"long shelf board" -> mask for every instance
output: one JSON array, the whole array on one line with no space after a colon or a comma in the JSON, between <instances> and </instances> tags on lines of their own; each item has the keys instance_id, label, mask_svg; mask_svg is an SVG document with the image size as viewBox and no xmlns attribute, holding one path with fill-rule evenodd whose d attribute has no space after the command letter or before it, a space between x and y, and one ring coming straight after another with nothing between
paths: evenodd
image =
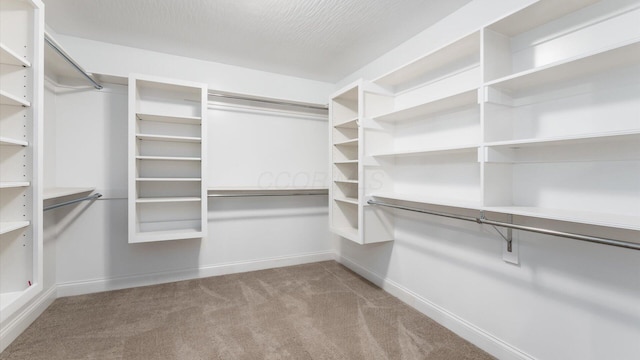
<instances>
[{"instance_id":1,"label":"long shelf board","mask_svg":"<svg viewBox=\"0 0 640 360\"><path fill-rule=\"evenodd\" d=\"M175 161L201 161L201 157L179 157L159 156L136 156L136 159L141 160L156 160Z\"/></svg>"},{"instance_id":2,"label":"long shelf board","mask_svg":"<svg viewBox=\"0 0 640 360\"><path fill-rule=\"evenodd\" d=\"M136 117L140 120L145 121L164 122L169 123L188 124L197 125L201 124L201 117L189 116L177 116L157 114L145 113L136 113Z\"/></svg>"},{"instance_id":3,"label":"long shelf board","mask_svg":"<svg viewBox=\"0 0 640 360\"><path fill-rule=\"evenodd\" d=\"M447 147L426 149L422 150L393 152L376 154L372 155L374 157L405 157L416 156L439 155L448 155L477 152L479 145L463 145L461 146Z\"/></svg>"},{"instance_id":4,"label":"long shelf board","mask_svg":"<svg viewBox=\"0 0 640 360\"><path fill-rule=\"evenodd\" d=\"M591 52L536 68L524 71L491 81L484 85L490 86L509 91L516 91L548 84L560 82L609 70L615 68L620 68L637 64L640 60L640 39L621 45L606 48Z\"/></svg>"},{"instance_id":5,"label":"long shelf board","mask_svg":"<svg viewBox=\"0 0 640 360\"><path fill-rule=\"evenodd\" d=\"M214 197L254 196L288 195L327 195L329 190L327 187L275 187L277 188L270 187L211 187L207 189L209 196Z\"/></svg>"},{"instance_id":6,"label":"long shelf board","mask_svg":"<svg viewBox=\"0 0 640 360\"><path fill-rule=\"evenodd\" d=\"M16 139L5 137L0 137L0 145L20 146L24 146L25 147L29 145L27 141Z\"/></svg>"},{"instance_id":7,"label":"long shelf board","mask_svg":"<svg viewBox=\"0 0 640 360\"><path fill-rule=\"evenodd\" d=\"M143 182L193 182L197 182L201 181L201 178L136 178L136 181Z\"/></svg>"},{"instance_id":8,"label":"long shelf board","mask_svg":"<svg viewBox=\"0 0 640 360\"><path fill-rule=\"evenodd\" d=\"M31 103L28 101L19 97L9 93L3 90L0 90L0 104L2 105L19 106L26 107L30 107Z\"/></svg>"},{"instance_id":9,"label":"long shelf board","mask_svg":"<svg viewBox=\"0 0 640 360\"><path fill-rule=\"evenodd\" d=\"M341 164L356 164L360 161L356 160L347 160L343 161L334 161L334 164L340 165Z\"/></svg>"},{"instance_id":10,"label":"long shelf board","mask_svg":"<svg viewBox=\"0 0 640 360\"><path fill-rule=\"evenodd\" d=\"M332 227L331 230L335 233L347 239L354 241L359 242L358 233L358 229L350 227Z\"/></svg>"},{"instance_id":11,"label":"long shelf board","mask_svg":"<svg viewBox=\"0 0 640 360\"><path fill-rule=\"evenodd\" d=\"M204 237L204 232L194 229L178 229L176 230L152 231L146 232L142 232L136 233L132 242L146 242L159 241L176 240L196 238L200 238Z\"/></svg>"},{"instance_id":12,"label":"long shelf board","mask_svg":"<svg viewBox=\"0 0 640 360\"><path fill-rule=\"evenodd\" d=\"M12 182L0 182L0 188L17 188L26 187L30 186L30 182L14 181L10 181Z\"/></svg>"},{"instance_id":13,"label":"long shelf board","mask_svg":"<svg viewBox=\"0 0 640 360\"><path fill-rule=\"evenodd\" d=\"M336 128L349 128L354 129L358 127L358 117L356 117L339 123L333 126Z\"/></svg>"},{"instance_id":14,"label":"long shelf board","mask_svg":"<svg viewBox=\"0 0 640 360\"><path fill-rule=\"evenodd\" d=\"M146 134L136 134L137 139L143 140L154 141L159 141L180 142L184 142L199 143L203 140L199 137L195 137L175 136L164 135Z\"/></svg>"},{"instance_id":15,"label":"long shelf board","mask_svg":"<svg viewBox=\"0 0 640 360\"><path fill-rule=\"evenodd\" d=\"M334 180L334 182L339 183L346 183L353 184L357 184L360 182L357 180Z\"/></svg>"},{"instance_id":16,"label":"long shelf board","mask_svg":"<svg viewBox=\"0 0 640 360\"><path fill-rule=\"evenodd\" d=\"M8 233L17 230L28 227L31 223L28 221L14 221L10 222L0 222L0 235Z\"/></svg>"},{"instance_id":17,"label":"long shelf board","mask_svg":"<svg viewBox=\"0 0 640 360\"><path fill-rule=\"evenodd\" d=\"M419 58L384 75L373 81L376 84L383 86L396 86L408 82L440 67L453 63L458 59L463 59L472 56L477 53L478 62L480 59L480 33L476 31L420 57Z\"/></svg>"},{"instance_id":18,"label":"long shelf board","mask_svg":"<svg viewBox=\"0 0 640 360\"><path fill-rule=\"evenodd\" d=\"M600 0L556 1L558 0L541 0L498 21L487 28L508 36L513 36L527 31L585 7Z\"/></svg>"},{"instance_id":19,"label":"long shelf board","mask_svg":"<svg viewBox=\"0 0 640 360\"><path fill-rule=\"evenodd\" d=\"M430 205L444 206L477 210L481 210L482 208L480 202L464 201L453 199L447 199L417 195L387 192L372 193L370 197L401 201L405 201Z\"/></svg>"},{"instance_id":20,"label":"long shelf board","mask_svg":"<svg viewBox=\"0 0 640 360\"><path fill-rule=\"evenodd\" d=\"M514 206L495 206L491 207L484 207L483 210L490 212L504 213L508 214L554 220L601 226L634 230L640 230L640 216L622 215L572 210L565 210L536 207Z\"/></svg>"},{"instance_id":21,"label":"long shelf board","mask_svg":"<svg viewBox=\"0 0 640 360\"><path fill-rule=\"evenodd\" d=\"M350 147L357 146L359 141L356 137L356 139L350 139L348 140L335 143L334 142L334 146L352 146Z\"/></svg>"},{"instance_id":22,"label":"long shelf board","mask_svg":"<svg viewBox=\"0 0 640 360\"><path fill-rule=\"evenodd\" d=\"M6 45L0 42L0 63L4 64L20 66L29 67L32 65L28 60L21 56L11 49Z\"/></svg>"},{"instance_id":23,"label":"long shelf board","mask_svg":"<svg viewBox=\"0 0 640 360\"><path fill-rule=\"evenodd\" d=\"M358 205L358 200L354 198L334 198L335 201L337 201L353 205Z\"/></svg>"},{"instance_id":24,"label":"long shelf board","mask_svg":"<svg viewBox=\"0 0 640 360\"><path fill-rule=\"evenodd\" d=\"M394 111L374 117L374 120L389 122L397 122L410 120L443 112L450 110L457 109L477 104L478 102L477 89L474 89L422 104L404 109Z\"/></svg>"},{"instance_id":25,"label":"long shelf board","mask_svg":"<svg viewBox=\"0 0 640 360\"><path fill-rule=\"evenodd\" d=\"M50 188L44 188L43 193L43 199L46 200L58 198L68 196L77 195L94 191L96 189L93 187L52 187Z\"/></svg>"},{"instance_id":26,"label":"long shelf board","mask_svg":"<svg viewBox=\"0 0 640 360\"><path fill-rule=\"evenodd\" d=\"M508 141L501 141L485 143L485 146L496 148L529 148L555 146L572 145L587 144L591 145L602 144L614 144L621 141L638 141L640 145L640 130L609 132L597 134L589 134L569 136L534 139L527 139Z\"/></svg>"},{"instance_id":27,"label":"long shelf board","mask_svg":"<svg viewBox=\"0 0 640 360\"><path fill-rule=\"evenodd\" d=\"M136 199L136 203L158 203L179 202L197 202L201 201L201 197L156 197L154 198L140 198Z\"/></svg>"}]
</instances>

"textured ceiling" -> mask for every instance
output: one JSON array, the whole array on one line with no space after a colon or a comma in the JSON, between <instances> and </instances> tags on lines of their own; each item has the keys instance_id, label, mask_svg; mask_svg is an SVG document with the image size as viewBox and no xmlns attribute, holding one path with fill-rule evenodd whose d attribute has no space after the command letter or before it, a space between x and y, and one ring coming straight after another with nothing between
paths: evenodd
<instances>
[{"instance_id":1,"label":"textured ceiling","mask_svg":"<svg viewBox=\"0 0 640 360\"><path fill-rule=\"evenodd\" d=\"M46 0L46 23L57 33L106 42L234 65L323 81L336 82L464 5L471 0L66 0Z\"/></svg>"}]
</instances>

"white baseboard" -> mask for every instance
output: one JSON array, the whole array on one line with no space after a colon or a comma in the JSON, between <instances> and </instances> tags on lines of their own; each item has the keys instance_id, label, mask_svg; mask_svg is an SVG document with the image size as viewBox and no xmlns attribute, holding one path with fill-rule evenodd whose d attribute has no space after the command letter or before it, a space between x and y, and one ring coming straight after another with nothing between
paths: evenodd
<instances>
[{"instance_id":1,"label":"white baseboard","mask_svg":"<svg viewBox=\"0 0 640 360\"><path fill-rule=\"evenodd\" d=\"M324 251L315 253L299 254L290 256L261 259L208 266L193 269L145 274L128 276L98 279L83 281L62 283L58 283L58 297L72 296L107 291L179 281L260 270L296 265L331 260L335 259L333 251Z\"/></svg>"},{"instance_id":2,"label":"white baseboard","mask_svg":"<svg viewBox=\"0 0 640 360\"><path fill-rule=\"evenodd\" d=\"M533 360L534 358L518 349L470 323L441 307L435 304L397 283L391 280L382 277L370 270L358 264L355 261L335 253L335 260L381 288L402 301L455 333L490 354L500 359L527 360Z\"/></svg>"},{"instance_id":3,"label":"white baseboard","mask_svg":"<svg viewBox=\"0 0 640 360\"><path fill-rule=\"evenodd\" d=\"M18 314L0 329L0 354L7 347L49 307L57 297L57 288L55 285L47 290L36 296L22 312Z\"/></svg>"}]
</instances>

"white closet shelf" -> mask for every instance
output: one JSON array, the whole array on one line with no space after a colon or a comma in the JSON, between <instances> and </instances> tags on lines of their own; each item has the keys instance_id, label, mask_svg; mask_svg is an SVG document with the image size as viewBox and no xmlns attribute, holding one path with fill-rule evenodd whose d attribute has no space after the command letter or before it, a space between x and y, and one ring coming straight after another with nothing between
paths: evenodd
<instances>
[{"instance_id":1,"label":"white closet shelf","mask_svg":"<svg viewBox=\"0 0 640 360\"><path fill-rule=\"evenodd\" d=\"M609 144L613 146L622 141L637 141L640 145L640 130L632 130L630 131L608 132L593 134L589 134L568 136L548 138L531 139L527 139L507 141L501 141L485 143L485 146L497 149L514 149L542 147L576 145L605 145Z\"/></svg>"},{"instance_id":2,"label":"white closet shelf","mask_svg":"<svg viewBox=\"0 0 640 360\"><path fill-rule=\"evenodd\" d=\"M164 135L148 134L136 134L136 138L140 140L155 141L181 142L199 143L203 140L199 137L195 137L175 136Z\"/></svg>"},{"instance_id":3,"label":"white closet shelf","mask_svg":"<svg viewBox=\"0 0 640 360\"><path fill-rule=\"evenodd\" d=\"M201 117L189 116L174 116L157 114L147 113L135 113L138 120L146 121L163 122L167 123L190 124L196 125L201 124Z\"/></svg>"},{"instance_id":4,"label":"white closet shelf","mask_svg":"<svg viewBox=\"0 0 640 360\"><path fill-rule=\"evenodd\" d=\"M486 86L490 86L507 91L515 91L528 89L544 85L562 82L581 77L592 75L617 68L622 68L636 64L640 61L640 38L633 41L587 53L543 66L513 74L487 83Z\"/></svg>"},{"instance_id":5,"label":"white closet shelf","mask_svg":"<svg viewBox=\"0 0 640 360\"><path fill-rule=\"evenodd\" d=\"M43 199L46 200L58 198L68 196L77 195L94 191L96 189L93 187L52 187L50 188L44 188L43 193Z\"/></svg>"},{"instance_id":6,"label":"white closet shelf","mask_svg":"<svg viewBox=\"0 0 640 360\"><path fill-rule=\"evenodd\" d=\"M340 165L343 164L356 164L360 161L356 160L346 160L342 161L334 161L334 164Z\"/></svg>"},{"instance_id":7,"label":"white closet shelf","mask_svg":"<svg viewBox=\"0 0 640 360\"><path fill-rule=\"evenodd\" d=\"M384 153L371 155L374 157L404 157L417 156L440 155L450 155L468 153L472 153L477 152L479 145L475 144L466 145L447 147L435 148L419 150L409 151L403 151Z\"/></svg>"},{"instance_id":8,"label":"white closet shelf","mask_svg":"<svg viewBox=\"0 0 640 360\"><path fill-rule=\"evenodd\" d=\"M15 188L26 187L30 186L30 182L0 182L0 188Z\"/></svg>"},{"instance_id":9,"label":"white closet shelf","mask_svg":"<svg viewBox=\"0 0 640 360\"><path fill-rule=\"evenodd\" d=\"M531 217L593 225L634 230L640 230L640 216L621 215L604 213L569 210L555 209L539 207L517 206L495 206L491 207L484 207L483 210L493 212L517 215Z\"/></svg>"},{"instance_id":10,"label":"white closet shelf","mask_svg":"<svg viewBox=\"0 0 640 360\"><path fill-rule=\"evenodd\" d=\"M30 221L14 221L10 222L0 222L0 235L8 233L17 230L28 227L30 225Z\"/></svg>"},{"instance_id":11,"label":"white closet shelf","mask_svg":"<svg viewBox=\"0 0 640 360\"><path fill-rule=\"evenodd\" d=\"M340 236L353 241L359 241L358 236L358 230L357 228L349 227L334 227L333 226L332 231Z\"/></svg>"},{"instance_id":12,"label":"white closet shelf","mask_svg":"<svg viewBox=\"0 0 640 360\"><path fill-rule=\"evenodd\" d=\"M27 141L16 139L5 137L0 137L0 145L19 146L23 146L25 147L29 145L28 141Z\"/></svg>"},{"instance_id":13,"label":"white closet shelf","mask_svg":"<svg viewBox=\"0 0 640 360\"><path fill-rule=\"evenodd\" d=\"M136 199L137 204L138 203L158 203L179 202L196 202L201 201L201 197L155 197L153 198L140 198Z\"/></svg>"},{"instance_id":14,"label":"white closet shelf","mask_svg":"<svg viewBox=\"0 0 640 360\"><path fill-rule=\"evenodd\" d=\"M227 194L231 195L236 194L258 194L262 193L275 194L292 194L300 192L305 192L321 194L328 194L328 187L211 187L207 189L208 193Z\"/></svg>"},{"instance_id":15,"label":"white closet shelf","mask_svg":"<svg viewBox=\"0 0 640 360\"><path fill-rule=\"evenodd\" d=\"M600 0L580 0L568 1L546 0L542 0L522 10L510 15L503 19L487 27L494 31L510 36L514 36L527 31L582 8L595 3Z\"/></svg>"},{"instance_id":16,"label":"white closet shelf","mask_svg":"<svg viewBox=\"0 0 640 360\"><path fill-rule=\"evenodd\" d=\"M374 117L374 120L389 122L398 122L411 120L443 112L475 105L477 105L478 101L477 89L473 89L422 104L408 108L392 111L388 113Z\"/></svg>"},{"instance_id":17,"label":"white closet shelf","mask_svg":"<svg viewBox=\"0 0 640 360\"><path fill-rule=\"evenodd\" d=\"M30 107L31 103L28 101L15 95L9 93L3 90L0 90L0 104L2 105L19 106L26 107Z\"/></svg>"},{"instance_id":18,"label":"white closet shelf","mask_svg":"<svg viewBox=\"0 0 640 360\"><path fill-rule=\"evenodd\" d=\"M141 182L197 182L201 181L201 178L136 178L136 181Z\"/></svg>"},{"instance_id":19,"label":"white closet shelf","mask_svg":"<svg viewBox=\"0 0 640 360\"><path fill-rule=\"evenodd\" d=\"M382 192L378 193L374 193L370 195L372 197L392 200L413 202L428 205L446 206L449 207L463 208L475 210L481 210L482 208L480 201L466 201L454 199L446 199L421 195L416 195L388 192Z\"/></svg>"},{"instance_id":20,"label":"white closet shelf","mask_svg":"<svg viewBox=\"0 0 640 360\"><path fill-rule=\"evenodd\" d=\"M0 63L4 64L20 66L29 67L32 65L28 60L21 56L6 45L0 42Z\"/></svg>"},{"instance_id":21,"label":"white closet shelf","mask_svg":"<svg viewBox=\"0 0 640 360\"><path fill-rule=\"evenodd\" d=\"M197 238L201 238L205 235L203 232L196 229L181 229L177 230L169 230L159 231L141 232L136 234L134 242L149 242L156 241L175 240Z\"/></svg>"},{"instance_id":22,"label":"white closet shelf","mask_svg":"<svg viewBox=\"0 0 640 360\"><path fill-rule=\"evenodd\" d=\"M435 50L419 58L388 73L373 81L374 83L384 86L395 86L409 82L439 68L455 62L459 60L472 57L477 55L479 65L480 43L480 32L474 32Z\"/></svg>"},{"instance_id":23,"label":"white closet shelf","mask_svg":"<svg viewBox=\"0 0 640 360\"><path fill-rule=\"evenodd\" d=\"M201 157L179 157L159 156L136 156L136 159L141 160L158 160L177 161L201 161Z\"/></svg>"},{"instance_id":24,"label":"white closet shelf","mask_svg":"<svg viewBox=\"0 0 640 360\"><path fill-rule=\"evenodd\" d=\"M358 206L358 199L354 198L341 198L337 197L333 199L336 201Z\"/></svg>"},{"instance_id":25,"label":"white closet shelf","mask_svg":"<svg viewBox=\"0 0 640 360\"><path fill-rule=\"evenodd\" d=\"M357 146L359 141L356 137L356 139L352 139L335 143L334 142L334 146Z\"/></svg>"},{"instance_id":26,"label":"white closet shelf","mask_svg":"<svg viewBox=\"0 0 640 360\"><path fill-rule=\"evenodd\" d=\"M334 182L339 183L358 184L359 181L357 180L334 180Z\"/></svg>"},{"instance_id":27,"label":"white closet shelf","mask_svg":"<svg viewBox=\"0 0 640 360\"><path fill-rule=\"evenodd\" d=\"M356 117L339 123L333 126L336 128L349 128L354 129L358 127L358 117Z\"/></svg>"}]
</instances>

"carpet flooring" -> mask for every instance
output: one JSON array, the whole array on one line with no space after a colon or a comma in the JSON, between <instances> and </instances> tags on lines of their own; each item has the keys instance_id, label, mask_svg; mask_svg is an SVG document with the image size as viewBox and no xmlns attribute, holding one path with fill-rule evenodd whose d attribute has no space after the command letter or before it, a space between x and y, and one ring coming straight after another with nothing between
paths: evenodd
<instances>
[{"instance_id":1,"label":"carpet flooring","mask_svg":"<svg viewBox=\"0 0 640 360\"><path fill-rule=\"evenodd\" d=\"M364 359L491 359L489 355L336 262L330 261L318 263L193 280L57 299L43 314L0 355L0 360L27 359L155 359Z\"/></svg>"}]
</instances>

